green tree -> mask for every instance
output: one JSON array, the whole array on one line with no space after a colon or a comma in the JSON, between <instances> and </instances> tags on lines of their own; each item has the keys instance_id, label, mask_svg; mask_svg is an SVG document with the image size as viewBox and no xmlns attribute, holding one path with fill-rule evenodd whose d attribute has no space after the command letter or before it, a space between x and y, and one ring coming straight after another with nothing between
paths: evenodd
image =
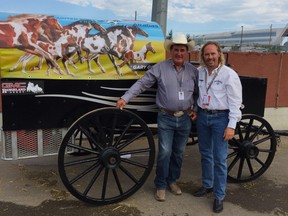
<instances>
[{"instance_id":1,"label":"green tree","mask_svg":"<svg viewBox=\"0 0 288 216\"><path fill-rule=\"evenodd\" d=\"M166 37L166 39L172 40L173 38L173 33L172 28Z\"/></svg>"}]
</instances>

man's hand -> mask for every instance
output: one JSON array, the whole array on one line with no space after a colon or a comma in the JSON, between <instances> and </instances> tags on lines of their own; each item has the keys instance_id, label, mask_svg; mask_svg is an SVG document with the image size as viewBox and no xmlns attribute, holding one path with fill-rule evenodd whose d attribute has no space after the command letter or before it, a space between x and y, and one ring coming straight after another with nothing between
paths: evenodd
<instances>
[{"instance_id":1,"label":"man's hand","mask_svg":"<svg viewBox=\"0 0 288 216\"><path fill-rule=\"evenodd\" d=\"M224 136L223 136L225 141L229 141L230 140L234 137L235 133L235 129L231 128L226 128L224 132Z\"/></svg>"},{"instance_id":2,"label":"man's hand","mask_svg":"<svg viewBox=\"0 0 288 216\"><path fill-rule=\"evenodd\" d=\"M195 121L197 118L197 112L193 111L190 111L192 112L188 115L190 116L192 121Z\"/></svg>"},{"instance_id":3,"label":"man's hand","mask_svg":"<svg viewBox=\"0 0 288 216\"><path fill-rule=\"evenodd\" d=\"M120 98L117 102L116 107L122 110L126 104L126 101L124 99Z\"/></svg>"}]
</instances>

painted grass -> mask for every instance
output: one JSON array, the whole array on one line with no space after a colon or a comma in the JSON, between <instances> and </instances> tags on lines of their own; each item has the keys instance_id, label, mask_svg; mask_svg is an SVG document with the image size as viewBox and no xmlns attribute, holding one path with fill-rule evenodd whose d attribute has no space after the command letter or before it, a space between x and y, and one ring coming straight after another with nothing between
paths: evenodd
<instances>
[{"instance_id":1,"label":"painted grass","mask_svg":"<svg viewBox=\"0 0 288 216\"><path fill-rule=\"evenodd\" d=\"M50 70L50 74L48 77L46 73L47 66L45 60L41 70L30 71L31 67L38 65L39 58L35 56L26 66L26 74L22 73L22 63L13 71L9 71L16 63L20 57L26 53L22 51L17 49L0 49L0 66L1 78L16 78L39 79L80 79L84 80L89 79L97 80L132 79L137 79L137 77L133 71L126 65L121 68L123 76L121 77L118 76L112 64L107 55L101 55L99 59L101 64L105 69L107 73L102 73L100 69L95 62L91 62L91 66L95 73L89 73L86 61L82 64L79 62L75 65L79 68L76 70L70 65L68 65L70 71L76 75L74 77L69 75L60 75L53 72L53 70ZM152 45L156 52L155 54L149 52L147 55L147 60L151 63L156 63L165 60L165 51L163 46L163 42L152 41ZM134 44L134 51L140 50L148 41L136 41ZM64 70L61 60L59 60L58 63L60 67ZM119 65L123 60L116 60ZM142 76L144 72L138 72L139 75Z\"/></svg>"}]
</instances>

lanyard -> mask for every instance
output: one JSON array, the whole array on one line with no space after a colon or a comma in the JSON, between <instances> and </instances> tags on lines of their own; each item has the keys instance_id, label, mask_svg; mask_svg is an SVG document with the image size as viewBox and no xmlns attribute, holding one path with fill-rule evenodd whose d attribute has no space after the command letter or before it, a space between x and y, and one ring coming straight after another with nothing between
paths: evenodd
<instances>
[{"instance_id":1,"label":"lanyard","mask_svg":"<svg viewBox=\"0 0 288 216\"><path fill-rule=\"evenodd\" d=\"M211 81L209 84L210 85L206 88L206 92L208 95L208 90L209 90L212 84L216 77L219 73L219 72L222 67L222 63L218 68ZM205 74L205 86L207 86L207 71Z\"/></svg>"},{"instance_id":2,"label":"lanyard","mask_svg":"<svg viewBox=\"0 0 288 216\"><path fill-rule=\"evenodd\" d=\"M185 72L182 68L181 71L178 72L175 68L177 81L178 82L180 87L180 91L182 91L182 84L184 80L184 74ZM181 72L181 78L180 81L178 76Z\"/></svg>"}]
</instances>

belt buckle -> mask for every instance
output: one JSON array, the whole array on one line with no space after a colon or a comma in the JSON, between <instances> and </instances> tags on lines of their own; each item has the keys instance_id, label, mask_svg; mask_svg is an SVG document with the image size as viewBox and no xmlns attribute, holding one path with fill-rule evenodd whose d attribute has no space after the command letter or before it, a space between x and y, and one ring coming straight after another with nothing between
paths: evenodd
<instances>
[{"instance_id":1,"label":"belt buckle","mask_svg":"<svg viewBox=\"0 0 288 216\"><path fill-rule=\"evenodd\" d=\"M177 111L176 113L175 111L173 115L176 117L180 117L185 114L184 113L183 111Z\"/></svg>"}]
</instances>

